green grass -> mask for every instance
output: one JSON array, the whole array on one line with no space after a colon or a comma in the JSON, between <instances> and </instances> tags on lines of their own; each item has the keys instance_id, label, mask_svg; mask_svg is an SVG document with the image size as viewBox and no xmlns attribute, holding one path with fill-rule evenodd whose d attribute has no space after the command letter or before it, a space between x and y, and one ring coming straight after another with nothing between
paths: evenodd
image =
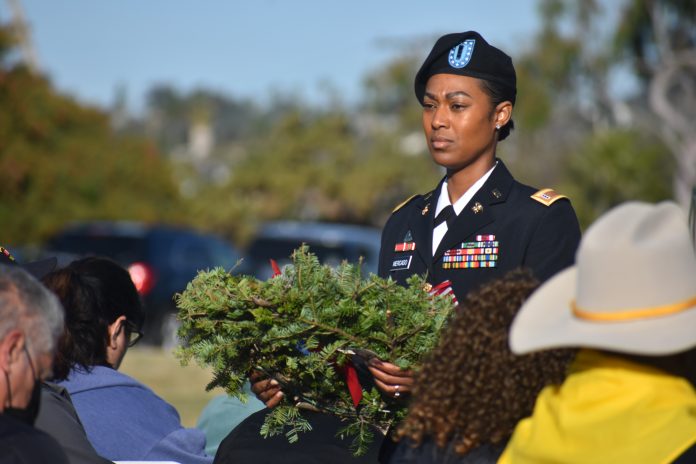
<instances>
[{"instance_id":1,"label":"green grass","mask_svg":"<svg viewBox=\"0 0 696 464\"><path fill-rule=\"evenodd\" d=\"M119 370L135 378L149 387L157 394L176 408L181 416L182 423L186 428L195 426L199 414L208 401L219 394L223 393L223 389L216 389L210 392L205 392L205 387L212 378L211 370L201 368L193 363L185 367L181 366L179 362L170 351L147 347L135 347L128 350Z\"/></svg>"}]
</instances>

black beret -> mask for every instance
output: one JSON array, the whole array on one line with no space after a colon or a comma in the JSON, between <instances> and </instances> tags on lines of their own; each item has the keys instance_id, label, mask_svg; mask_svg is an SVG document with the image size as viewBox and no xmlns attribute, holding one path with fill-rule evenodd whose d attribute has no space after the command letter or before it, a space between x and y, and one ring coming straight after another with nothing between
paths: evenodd
<instances>
[{"instance_id":1,"label":"black beret","mask_svg":"<svg viewBox=\"0 0 696 464\"><path fill-rule=\"evenodd\" d=\"M426 84L431 76L437 74L453 74L473 77L497 83L504 92L505 99L510 100L514 105L516 94L516 74L511 58L499 49L490 45L480 34L474 31L448 34L439 38L433 48L416 75L415 82L415 92L419 102L423 102Z\"/></svg>"}]
</instances>

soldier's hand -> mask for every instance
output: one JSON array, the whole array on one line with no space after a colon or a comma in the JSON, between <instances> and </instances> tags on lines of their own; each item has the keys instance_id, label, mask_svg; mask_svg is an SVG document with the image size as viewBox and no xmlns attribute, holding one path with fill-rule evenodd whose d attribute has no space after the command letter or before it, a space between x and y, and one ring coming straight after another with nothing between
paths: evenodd
<instances>
[{"instance_id":1,"label":"soldier's hand","mask_svg":"<svg viewBox=\"0 0 696 464\"><path fill-rule=\"evenodd\" d=\"M260 372L253 372L249 378L251 385L251 389L258 399L264 403L268 408L272 408L278 405L284 396L277 381L273 379L264 378Z\"/></svg>"},{"instance_id":2,"label":"soldier's hand","mask_svg":"<svg viewBox=\"0 0 696 464\"><path fill-rule=\"evenodd\" d=\"M373 375L376 386L386 395L397 399L406 394L410 393L413 382L413 375L412 371L403 370L394 364L382 361L374 357L368 364L368 369Z\"/></svg>"}]
</instances>

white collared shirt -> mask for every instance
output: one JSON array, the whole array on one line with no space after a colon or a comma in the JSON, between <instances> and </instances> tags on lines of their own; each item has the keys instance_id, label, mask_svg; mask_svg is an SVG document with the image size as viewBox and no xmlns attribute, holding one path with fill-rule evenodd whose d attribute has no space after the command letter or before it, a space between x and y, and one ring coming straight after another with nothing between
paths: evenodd
<instances>
[{"instance_id":1,"label":"white collared shirt","mask_svg":"<svg viewBox=\"0 0 696 464\"><path fill-rule=\"evenodd\" d=\"M497 160L495 165L479 179L452 205L454 210L458 216L464 208L483 185L490 176L497 165ZM434 255L440 243L448 230L448 228L446 220L433 229L432 246L432 254ZM439 195L434 217L436 217L443 209L451 204L447 188L447 179L442 184Z\"/></svg>"}]
</instances>

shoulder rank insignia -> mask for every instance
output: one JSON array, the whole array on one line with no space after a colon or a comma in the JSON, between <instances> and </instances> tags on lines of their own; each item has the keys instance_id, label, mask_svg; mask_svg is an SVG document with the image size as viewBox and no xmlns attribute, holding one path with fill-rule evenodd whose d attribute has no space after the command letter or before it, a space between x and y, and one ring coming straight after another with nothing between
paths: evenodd
<instances>
[{"instance_id":1,"label":"shoulder rank insignia","mask_svg":"<svg viewBox=\"0 0 696 464\"><path fill-rule=\"evenodd\" d=\"M401 203L399 204L393 209L392 214L394 213L400 209L408 203L415 197L419 195L413 195L411 196Z\"/></svg>"},{"instance_id":2,"label":"shoulder rank insignia","mask_svg":"<svg viewBox=\"0 0 696 464\"><path fill-rule=\"evenodd\" d=\"M554 190L549 188L539 190L529 197L531 198L545 205L545 206L549 206L559 199L568 198L566 195L558 194Z\"/></svg>"}]
</instances>

